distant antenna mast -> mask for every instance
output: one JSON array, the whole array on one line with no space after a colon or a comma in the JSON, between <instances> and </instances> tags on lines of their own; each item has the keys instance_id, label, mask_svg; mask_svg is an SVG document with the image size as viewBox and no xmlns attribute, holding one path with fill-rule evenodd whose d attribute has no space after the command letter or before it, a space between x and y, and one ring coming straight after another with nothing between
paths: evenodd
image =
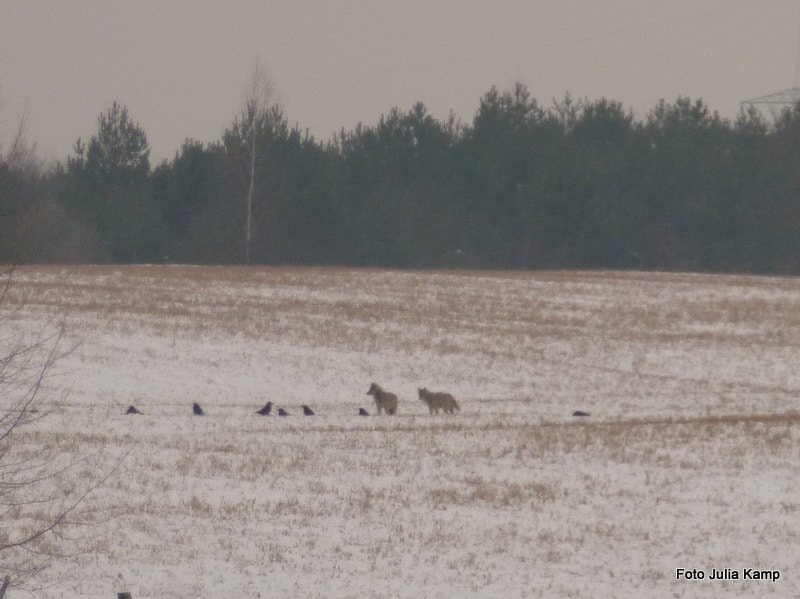
<instances>
[{"instance_id":1,"label":"distant antenna mast","mask_svg":"<svg viewBox=\"0 0 800 599\"><path fill-rule=\"evenodd\" d=\"M779 116L782 111L787 108L791 108L800 102L800 87L794 87L789 89L744 101L740 103L741 106L754 107L766 106L769 110L773 118Z\"/></svg>"},{"instance_id":2,"label":"distant antenna mast","mask_svg":"<svg viewBox=\"0 0 800 599\"><path fill-rule=\"evenodd\" d=\"M755 107L762 106L766 106L774 119L784 110L788 108L790 109L800 102L800 35L798 35L798 44L795 69L794 79L792 88L740 102L740 106Z\"/></svg>"}]
</instances>

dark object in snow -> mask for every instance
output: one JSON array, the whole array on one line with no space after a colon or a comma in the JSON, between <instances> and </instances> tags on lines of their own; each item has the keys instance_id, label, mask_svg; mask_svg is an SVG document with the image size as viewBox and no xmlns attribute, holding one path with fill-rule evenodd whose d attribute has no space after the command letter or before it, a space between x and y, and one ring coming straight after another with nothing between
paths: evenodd
<instances>
[{"instance_id":1,"label":"dark object in snow","mask_svg":"<svg viewBox=\"0 0 800 599\"><path fill-rule=\"evenodd\" d=\"M196 415L201 416L205 415L203 410L197 402L193 403L193 413Z\"/></svg>"},{"instance_id":2,"label":"dark object in snow","mask_svg":"<svg viewBox=\"0 0 800 599\"><path fill-rule=\"evenodd\" d=\"M278 416L286 416L290 415L282 408L279 408L278 411Z\"/></svg>"},{"instance_id":3,"label":"dark object in snow","mask_svg":"<svg viewBox=\"0 0 800 599\"><path fill-rule=\"evenodd\" d=\"M579 417L589 417L590 413L583 411L577 410L572 413L572 416Z\"/></svg>"},{"instance_id":4,"label":"dark object in snow","mask_svg":"<svg viewBox=\"0 0 800 599\"><path fill-rule=\"evenodd\" d=\"M302 407L304 415L307 416L311 416L315 415L315 414L312 409L308 406L307 405L303 405Z\"/></svg>"},{"instance_id":5,"label":"dark object in snow","mask_svg":"<svg viewBox=\"0 0 800 599\"><path fill-rule=\"evenodd\" d=\"M266 404L260 409L255 413L262 416L266 416L271 414L272 409L273 405L271 401Z\"/></svg>"},{"instance_id":6,"label":"dark object in snow","mask_svg":"<svg viewBox=\"0 0 800 599\"><path fill-rule=\"evenodd\" d=\"M128 415L140 415L143 413L134 406L132 404L127 410L125 414Z\"/></svg>"},{"instance_id":7,"label":"dark object in snow","mask_svg":"<svg viewBox=\"0 0 800 599\"><path fill-rule=\"evenodd\" d=\"M359 416L369 416L369 413L362 407L360 407L358 413Z\"/></svg>"}]
</instances>

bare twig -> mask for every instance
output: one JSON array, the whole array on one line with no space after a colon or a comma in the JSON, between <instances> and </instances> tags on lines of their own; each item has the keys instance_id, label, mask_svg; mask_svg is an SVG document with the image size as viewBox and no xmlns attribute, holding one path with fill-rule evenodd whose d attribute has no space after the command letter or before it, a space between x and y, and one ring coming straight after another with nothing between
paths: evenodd
<instances>
[{"instance_id":1,"label":"bare twig","mask_svg":"<svg viewBox=\"0 0 800 599\"><path fill-rule=\"evenodd\" d=\"M68 353L63 350L65 327L44 325L35 335L10 333L12 320L7 317L24 306L24 301L10 307L12 271L8 271L0 284L0 521L5 522L0 532L0 557L6 578L4 588L21 589L31 584L42 570L54 559L80 553L89 537L83 535L83 529L103 523L115 515L84 507L88 496L107 481L116 471L125 455L106 474L100 474L92 467L88 473L76 468L91 461L91 455L67 461L59 450L34 446L26 455L26 448L16 439L31 439L18 435L22 428L50 414L46 382L52 376L56 363Z\"/></svg>"}]
</instances>

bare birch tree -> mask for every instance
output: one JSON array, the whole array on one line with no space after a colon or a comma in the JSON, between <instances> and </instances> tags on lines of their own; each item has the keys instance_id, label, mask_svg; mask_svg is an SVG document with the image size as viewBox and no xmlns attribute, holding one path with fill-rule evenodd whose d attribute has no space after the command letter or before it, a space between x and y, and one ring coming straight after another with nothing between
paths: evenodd
<instances>
[{"instance_id":1,"label":"bare birch tree","mask_svg":"<svg viewBox=\"0 0 800 599\"><path fill-rule=\"evenodd\" d=\"M246 215L245 220L245 264L251 264L252 231L253 221L253 202L256 185L257 165L265 149L258 144L259 138L264 139L264 135L259 135L260 131L265 127L267 116L273 93L273 87L260 60L256 60L246 92L245 108L242 117L244 127L243 131L249 136L249 177L247 182L245 204Z\"/></svg>"}]
</instances>

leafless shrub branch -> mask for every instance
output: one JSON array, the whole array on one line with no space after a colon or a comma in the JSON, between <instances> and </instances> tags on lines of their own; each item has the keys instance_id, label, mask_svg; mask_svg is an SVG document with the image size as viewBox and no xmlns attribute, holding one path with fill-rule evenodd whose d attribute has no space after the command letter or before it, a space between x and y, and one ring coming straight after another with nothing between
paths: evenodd
<instances>
[{"instance_id":1,"label":"leafless shrub branch","mask_svg":"<svg viewBox=\"0 0 800 599\"><path fill-rule=\"evenodd\" d=\"M43 327L32 333L24 331L24 326L16 327L15 315L19 315L24 304L10 305L13 270L8 270L0 284L0 522L0 564L3 588L35 589L36 576L54 560L85 551L92 538L91 530L114 515L92 506L86 498L111 477L119 464L104 474L93 465L96 455L73 459L47 441L29 434L27 427L52 414L54 407L46 385L48 378L54 375L56 363L65 355L64 345L65 329L63 325Z\"/></svg>"}]
</instances>

